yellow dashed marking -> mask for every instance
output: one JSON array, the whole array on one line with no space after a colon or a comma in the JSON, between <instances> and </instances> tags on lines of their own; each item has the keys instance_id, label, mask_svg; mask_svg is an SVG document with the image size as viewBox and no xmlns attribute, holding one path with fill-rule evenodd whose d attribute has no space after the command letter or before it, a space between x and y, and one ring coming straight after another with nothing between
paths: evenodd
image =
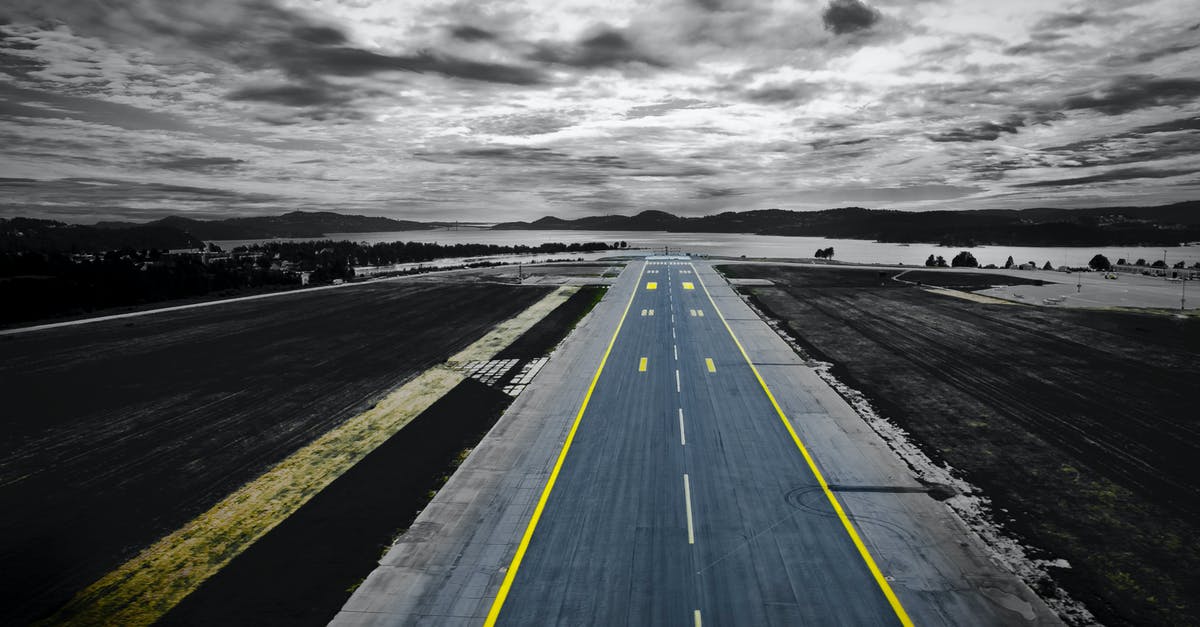
<instances>
[{"instance_id":1,"label":"yellow dashed marking","mask_svg":"<svg viewBox=\"0 0 1200 627\"><path fill-rule=\"evenodd\" d=\"M716 371L714 362L712 358L706 358L705 360L706 366L709 372L712 373Z\"/></svg>"},{"instance_id":2,"label":"yellow dashed marking","mask_svg":"<svg viewBox=\"0 0 1200 627\"><path fill-rule=\"evenodd\" d=\"M649 290L654 290L658 287L656 282L647 282L646 285L646 289Z\"/></svg>"},{"instance_id":3,"label":"yellow dashed marking","mask_svg":"<svg viewBox=\"0 0 1200 627\"><path fill-rule=\"evenodd\" d=\"M648 359L645 357L641 357L638 368L639 372L645 372L647 369L647 363Z\"/></svg>"},{"instance_id":4,"label":"yellow dashed marking","mask_svg":"<svg viewBox=\"0 0 1200 627\"><path fill-rule=\"evenodd\" d=\"M683 285L683 289L688 290L693 290L695 285L691 282L683 282L682 285Z\"/></svg>"}]
</instances>

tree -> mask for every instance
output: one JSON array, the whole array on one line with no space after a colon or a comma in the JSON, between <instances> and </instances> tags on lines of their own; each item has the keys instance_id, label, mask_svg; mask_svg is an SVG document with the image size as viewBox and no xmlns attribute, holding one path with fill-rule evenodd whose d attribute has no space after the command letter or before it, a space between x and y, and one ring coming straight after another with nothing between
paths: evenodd
<instances>
[{"instance_id":1,"label":"tree","mask_svg":"<svg viewBox=\"0 0 1200 627\"><path fill-rule=\"evenodd\" d=\"M1053 270L1053 266L1049 260L1047 260L1044 265L1042 269L1045 270Z\"/></svg>"},{"instance_id":2,"label":"tree","mask_svg":"<svg viewBox=\"0 0 1200 627\"><path fill-rule=\"evenodd\" d=\"M978 267L978 263L975 257L969 251L962 251L952 259L951 264L954 267Z\"/></svg>"},{"instance_id":3,"label":"tree","mask_svg":"<svg viewBox=\"0 0 1200 627\"><path fill-rule=\"evenodd\" d=\"M823 249L819 249L814 253L814 257L820 259L825 257L825 250Z\"/></svg>"},{"instance_id":4,"label":"tree","mask_svg":"<svg viewBox=\"0 0 1200 627\"><path fill-rule=\"evenodd\" d=\"M939 255L936 259L936 266L939 267L947 267L947 263L943 257Z\"/></svg>"},{"instance_id":5,"label":"tree","mask_svg":"<svg viewBox=\"0 0 1200 627\"><path fill-rule=\"evenodd\" d=\"M1007 259L1004 266L1005 269L1009 269L1013 267L1014 265L1014 261L1012 256L1010 255Z\"/></svg>"},{"instance_id":6,"label":"tree","mask_svg":"<svg viewBox=\"0 0 1200 627\"><path fill-rule=\"evenodd\" d=\"M1157 260L1151 264L1151 267L1158 268L1166 268L1166 263L1162 260Z\"/></svg>"},{"instance_id":7,"label":"tree","mask_svg":"<svg viewBox=\"0 0 1200 627\"><path fill-rule=\"evenodd\" d=\"M1116 265L1127 265L1127 260L1124 258L1119 258Z\"/></svg>"},{"instance_id":8,"label":"tree","mask_svg":"<svg viewBox=\"0 0 1200 627\"><path fill-rule=\"evenodd\" d=\"M825 257L828 259L832 259L834 256L834 249L832 246L825 249Z\"/></svg>"},{"instance_id":9,"label":"tree","mask_svg":"<svg viewBox=\"0 0 1200 627\"><path fill-rule=\"evenodd\" d=\"M1099 270L1106 271L1111 269L1111 265L1107 257L1101 254L1096 254L1089 262L1089 267L1095 270Z\"/></svg>"},{"instance_id":10,"label":"tree","mask_svg":"<svg viewBox=\"0 0 1200 627\"><path fill-rule=\"evenodd\" d=\"M1180 261L1173 265L1173 268L1180 269L1184 268L1186 264L1186 262L1181 260L1182 261Z\"/></svg>"},{"instance_id":11,"label":"tree","mask_svg":"<svg viewBox=\"0 0 1200 627\"><path fill-rule=\"evenodd\" d=\"M930 267L934 267L937 265L935 257L932 253L925 262L925 266Z\"/></svg>"},{"instance_id":12,"label":"tree","mask_svg":"<svg viewBox=\"0 0 1200 627\"><path fill-rule=\"evenodd\" d=\"M1140 266L1145 266L1147 261L1143 258L1139 258L1135 263L1135 265Z\"/></svg>"},{"instance_id":13,"label":"tree","mask_svg":"<svg viewBox=\"0 0 1200 627\"><path fill-rule=\"evenodd\" d=\"M814 256L818 258L828 259L834 256L834 247L827 247L829 248L818 249Z\"/></svg>"}]
</instances>

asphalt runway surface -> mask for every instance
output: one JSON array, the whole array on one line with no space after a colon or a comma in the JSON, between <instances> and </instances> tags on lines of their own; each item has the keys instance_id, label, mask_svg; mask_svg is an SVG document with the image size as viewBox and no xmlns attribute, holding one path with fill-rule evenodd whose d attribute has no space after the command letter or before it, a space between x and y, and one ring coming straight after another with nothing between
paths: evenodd
<instances>
[{"instance_id":1,"label":"asphalt runway surface","mask_svg":"<svg viewBox=\"0 0 1200 627\"><path fill-rule=\"evenodd\" d=\"M906 616L833 500L800 497L826 491L787 425L688 261L649 261L632 298L531 534L493 606L493 618L505 625L556 624L756 625L809 624L878 625L901 624Z\"/></svg>"}]
</instances>

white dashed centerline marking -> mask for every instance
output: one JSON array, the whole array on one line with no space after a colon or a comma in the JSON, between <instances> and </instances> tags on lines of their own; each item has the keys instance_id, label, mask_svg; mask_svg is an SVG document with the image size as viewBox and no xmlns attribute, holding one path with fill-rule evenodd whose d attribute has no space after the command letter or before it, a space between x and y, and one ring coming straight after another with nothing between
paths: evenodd
<instances>
[{"instance_id":1,"label":"white dashed centerline marking","mask_svg":"<svg viewBox=\"0 0 1200 627\"><path fill-rule=\"evenodd\" d=\"M685 502L688 538L688 544L694 544L694 539L693 518L691 502L689 478L686 472L683 476L685 495Z\"/></svg>"},{"instance_id":2,"label":"white dashed centerline marking","mask_svg":"<svg viewBox=\"0 0 1200 627\"><path fill-rule=\"evenodd\" d=\"M686 446L686 437L685 432L683 412L682 408L679 408L679 420L680 430L681 446Z\"/></svg>"}]
</instances>

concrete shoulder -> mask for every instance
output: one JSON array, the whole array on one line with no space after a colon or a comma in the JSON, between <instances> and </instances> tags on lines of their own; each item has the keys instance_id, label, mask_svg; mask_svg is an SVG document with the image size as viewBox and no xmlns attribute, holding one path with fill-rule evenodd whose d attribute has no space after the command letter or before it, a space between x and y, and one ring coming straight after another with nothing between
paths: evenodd
<instances>
[{"instance_id":1,"label":"concrete shoulder","mask_svg":"<svg viewBox=\"0 0 1200 627\"><path fill-rule=\"evenodd\" d=\"M696 263L697 271L714 301L810 453L915 624L922 625L1058 625L1062 622L1022 580L991 557L992 552L945 503L937 500L875 430L733 291L729 284L709 264ZM825 498L815 489L812 494L794 496L798 506Z\"/></svg>"}]
</instances>

